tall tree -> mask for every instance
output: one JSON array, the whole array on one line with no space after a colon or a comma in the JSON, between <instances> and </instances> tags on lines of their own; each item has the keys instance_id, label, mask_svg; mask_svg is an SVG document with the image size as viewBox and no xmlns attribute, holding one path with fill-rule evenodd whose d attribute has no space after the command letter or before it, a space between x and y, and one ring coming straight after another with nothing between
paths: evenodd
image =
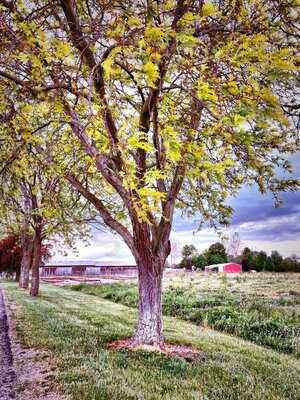
<instances>
[{"instance_id":1,"label":"tall tree","mask_svg":"<svg viewBox=\"0 0 300 400\"><path fill-rule=\"evenodd\" d=\"M135 344L161 345L163 341L161 291L163 268L170 251L169 239L175 207L179 207L191 215L199 213L214 225L228 222L231 210L225 203L227 194L235 194L242 185L257 183L262 193L271 190L277 198L277 191L294 189L298 182L276 178L275 168L291 169L283 154L295 151L300 142L295 127L299 122L299 88L297 48L297 20L298 0L201 1L197 0L139 1L83 1L63 0L52 2L20 1L0 1L2 34L0 64L1 92L8 94L13 106L15 97L26 99L29 107L44 104L49 111L48 124L62 124L69 143L79 142L85 155L86 170L93 171L92 184L85 185L79 172L75 174L63 167L66 178L96 209L107 227L121 236L135 257L139 274L139 320L134 339ZM71 150L67 144L60 149L60 154ZM52 110L60 115L53 120Z\"/></svg>"},{"instance_id":2,"label":"tall tree","mask_svg":"<svg viewBox=\"0 0 300 400\"><path fill-rule=\"evenodd\" d=\"M273 267L273 271L278 272L282 271L282 265L283 257L278 253L280 252L276 251L277 250L271 252L271 256L270 256Z\"/></svg>"},{"instance_id":3,"label":"tall tree","mask_svg":"<svg viewBox=\"0 0 300 400\"><path fill-rule=\"evenodd\" d=\"M259 251L257 255L255 261L255 268L257 271L261 271L266 269L267 256L266 252L262 251Z\"/></svg>"},{"instance_id":4,"label":"tall tree","mask_svg":"<svg viewBox=\"0 0 300 400\"><path fill-rule=\"evenodd\" d=\"M250 271L250 269L254 268L254 264L253 253L250 248L246 247L245 247L242 253L242 268L244 272Z\"/></svg>"},{"instance_id":5,"label":"tall tree","mask_svg":"<svg viewBox=\"0 0 300 400\"><path fill-rule=\"evenodd\" d=\"M228 262L228 258L225 247L222 243L218 242L213 244L204 252L204 256L206 261L206 265L209 265Z\"/></svg>"},{"instance_id":6,"label":"tall tree","mask_svg":"<svg viewBox=\"0 0 300 400\"><path fill-rule=\"evenodd\" d=\"M228 255L232 262L233 261L237 258L236 257L240 255L240 252L242 244L241 239L238 233L239 232L235 232L231 234L228 241L227 248L226 250Z\"/></svg>"},{"instance_id":7,"label":"tall tree","mask_svg":"<svg viewBox=\"0 0 300 400\"><path fill-rule=\"evenodd\" d=\"M90 210L89 202L80 196L77 191L68 187L65 179L55 172L52 158L49 152L49 148L57 144L57 137L53 131L47 131L47 124L40 121L43 115L36 114L37 108L28 107L25 103L18 102L18 113L14 110L0 124L0 138L2 145L0 149L0 228L12 230L19 236L22 248L21 272L19 286L25 289L29 288L29 273L31 269L31 278L30 293L33 297L39 294L39 270L46 247L42 244L55 237L69 244L87 233L86 222L94 220L94 212ZM71 164L74 169L74 159Z\"/></svg>"}]
</instances>

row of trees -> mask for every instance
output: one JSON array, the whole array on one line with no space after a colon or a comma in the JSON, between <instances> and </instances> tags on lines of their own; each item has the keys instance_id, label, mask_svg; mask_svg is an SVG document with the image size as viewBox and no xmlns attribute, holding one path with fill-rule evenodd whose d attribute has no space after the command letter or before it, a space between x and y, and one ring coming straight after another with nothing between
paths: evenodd
<instances>
[{"instance_id":1,"label":"row of trees","mask_svg":"<svg viewBox=\"0 0 300 400\"><path fill-rule=\"evenodd\" d=\"M278 251L272 251L269 257L265 251L253 251L246 246L242 251L238 251L237 246L235 247L237 251L233 256L232 252L233 244L228 244L227 251L223 244L219 242L213 244L203 252L200 255L194 245L185 245L182 250L182 259L178 267L189 269L204 269L205 266L214 264L225 263L229 261L235 262L242 265L242 269L246 272L252 270L260 271L283 272L300 272L300 263L296 255L284 258L280 255ZM238 235L234 234L234 243L241 242L237 240L237 236ZM233 243L231 239L229 243Z\"/></svg>"},{"instance_id":2,"label":"row of trees","mask_svg":"<svg viewBox=\"0 0 300 400\"><path fill-rule=\"evenodd\" d=\"M15 277L16 281L20 282L21 272L21 267L23 255L23 250L20 237L14 235L10 235L0 240L0 274L4 273L7 276L11 277ZM41 263L47 261L51 256L51 247L48 243L48 245L41 245ZM32 268L33 258L33 246L30 246L29 257L28 275ZM24 278L24 270L23 273L23 280ZM33 241L31 238L31 244ZM29 281L29 275L28 278Z\"/></svg>"},{"instance_id":3,"label":"row of trees","mask_svg":"<svg viewBox=\"0 0 300 400\"><path fill-rule=\"evenodd\" d=\"M204 269L205 266L215 264L224 263L228 262L228 257L226 253L226 250L223 244L219 242L213 244L206 250L202 253L200 255L194 245L187 245L183 246L182 253L182 259L180 263L179 262L179 267L189 269L191 270L193 267L197 269Z\"/></svg>"},{"instance_id":4,"label":"row of trees","mask_svg":"<svg viewBox=\"0 0 300 400\"><path fill-rule=\"evenodd\" d=\"M296 255L289 257L284 258L278 251L272 251L269 257L266 252L262 251L253 251L246 247L240 256L236 258L236 262L240 262L242 265L244 271L254 270L259 271L285 272L300 272L300 263Z\"/></svg>"},{"instance_id":5,"label":"row of trees","mask_svg":"<svg viewBox=\"0 0 300 400\"><path fill-rule=\"evenodd\" d=\"M298 129L299 125L299 83L297 49L297 0L198 1L194 0L146 1L78 1L68 0L50 1L0 0L0 154L1 198L0 221L5 221L3 231L11 230L21 235L23 254L21 271L27 271L29 238L33 238L33 253L31 295L37 295L41 243L58 235L70 243L88 220L96 218L109 229L121 236L135 258L139 273L139 321L134 340L135 344L162 345L163 339L161 293L163 269L171 248L169 241L175 207L190 215L199 215L212 226L228 223L232 210L226 203L226 196L235 194L245 184L257 184L261 192L271 191L278 201L278 191L297 189L299 183L293 179L278 178L276 172L280 168L290 172L290 165L284 157L299 149Z\"/></svg>"}]
</instances>

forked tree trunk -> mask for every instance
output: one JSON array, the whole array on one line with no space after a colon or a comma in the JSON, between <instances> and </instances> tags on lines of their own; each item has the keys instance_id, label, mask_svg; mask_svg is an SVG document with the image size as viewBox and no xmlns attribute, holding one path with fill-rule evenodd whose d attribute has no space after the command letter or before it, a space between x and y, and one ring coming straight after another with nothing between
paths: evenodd
<instances>
[{"instance_id":1,"label":"forked tree trunk","mask_svg":"<svg viewBox=\"0 0 300 400\"><path fill-rule=\"evenodd\" d=\"M162 309L162 302L161 293L162 287L163 265L162 261L151 262L151 260L146 261L146 262L138 264L139 288L139 317L138 326L133 340L135 345L149 345L159 347L163 344L163 332Z\"/></svg>"},{"instance_id":2,"label":"forked tree trunk","mask_svg":"<svg viewBox=\"0 0 300 400\"><path fill-rule=\"evenodd\" d=\"M36 229L33 244L33 254L32 267L31 280L30 295L34 297L39 295L39 291L40 266L41 260L41 248L42 244L41 233L40 229Z\"/></svg>"}]
</instances>

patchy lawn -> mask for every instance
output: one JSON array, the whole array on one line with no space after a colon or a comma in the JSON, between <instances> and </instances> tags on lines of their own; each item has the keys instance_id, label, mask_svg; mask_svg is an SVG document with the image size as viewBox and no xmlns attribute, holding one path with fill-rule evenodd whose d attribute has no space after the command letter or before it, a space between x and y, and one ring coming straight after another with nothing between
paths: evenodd
<instances>
[{"instance_id":1,"label":"patchy lawn","mask_svg":"<svg viewBox=\"0 0 300 400\"><path fill-rule=\"evenodd\" d=\"M106 347L111 341L124 339L132 335L136 322L136 311L125 306L97 297L59 287L42 285L41 296L35 300L22 291L17 290L14 284L5 284L10 302L14 304L14 317L19 338L24 346L41 350L48 358L49 362L55 360L55 366L49 387L55 386L75 400L217 400L255 400L295 400L300 398L300 363L295 357L278 353L272 350L220 333L171 317L165 317L165 333L168 341L175 344L191 345L200 350L201 357L189 361L179 358L171 358L166 355L139 351L135 352L126 350L118 351Z\"/></svg>"},{"instance_id":2,"label":"patchy lawn","mask_svg":"<svg viewBox=\"0 0 300 400\"><path fill-rule=\"evenodd\" d=\"M163 311L165 315L174 316L200 325L205 326L249 340L257 344L267 346L281 352L290 353L298 357L300 353L300 274L245 274L236 276L226 275L208 275L197 273L195 274L183 274L165 279L163 301ZM124 284L120 283L112 285L83 285L72 286L73 290L96 296L132 307L137 307L138 293L136 284Z\"/></svg>"}]
</instances>

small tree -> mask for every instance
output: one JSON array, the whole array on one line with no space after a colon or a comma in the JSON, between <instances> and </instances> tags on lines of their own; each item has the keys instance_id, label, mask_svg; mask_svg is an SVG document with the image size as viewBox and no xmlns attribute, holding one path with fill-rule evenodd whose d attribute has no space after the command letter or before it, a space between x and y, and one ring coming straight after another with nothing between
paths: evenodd
<instances>
[{"instance_id":1,"label":"small tree","mask_svg":"<svg viewBox=\"0 0 300 400\"><path fill-rule=\"evenodd\" d=\"M242 253L242 270L246 272L251 270L254 266L253 258L253 254L250 248L246 247L245 247Z\"/></svg>"},{"instance_id":2,"label":"small tree","mask_svg":"<svg viewBox=\"0 0 300 400\"><path fill-rule=\"evenodd\" d=\"M272 251L270 256L273 267L273 269L275 272L279 272L282 271L282 264L283 258L279 253L278 251Z\"/></svg>"},{"instance_id":3,"label":"small tree","mask_svg":"<svg viewBox=\"0 0 300 400\"><path fill-rule=\"evenodd\" d=\"M197 255L197 250L195 246L193 245L184 245L182 249L182 259L180 263L181 268L192 269L194 257Z\"/></svg>"}]
</instances>

